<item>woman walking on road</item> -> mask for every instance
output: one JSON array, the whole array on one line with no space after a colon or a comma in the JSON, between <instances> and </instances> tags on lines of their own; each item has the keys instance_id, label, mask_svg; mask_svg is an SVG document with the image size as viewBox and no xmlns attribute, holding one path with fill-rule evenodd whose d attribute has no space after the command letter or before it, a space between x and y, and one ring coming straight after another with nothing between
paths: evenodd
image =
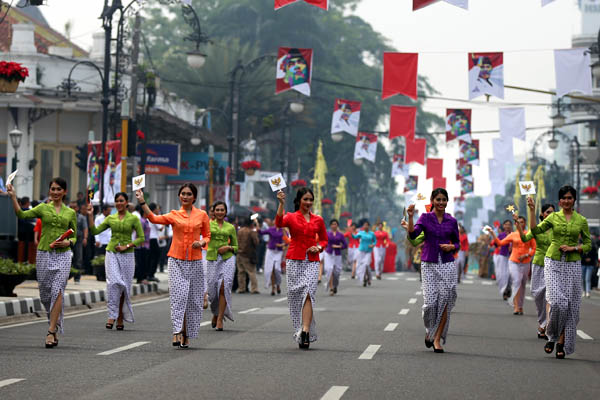
<instances>
[{"instance_id":1,"label":"woman walking on road","mask_svg":"<svg viewBox=\"0 0 600 400\"><path fill-rule=\"evenodd\" d=\"M383 222L377 222L376 227L374 234L376 238L376 243L373 249L374 260L376 280L381 280L381 276L383 272L384 264L386 255L386 251L389 244L389 236L387 232L383 230Z\"/></svg>"},{"instance_id":2,"label":"woman walking on road","mask_svg":"<svg viewBox=\"0 0 600 400\"><path fill-rule=\"evenodd\" d=\"M142 190L136 190L136 197L149 221L156 224L171 225L173 232L172 240L168 255L169 288L171 308L171 317L173 329L173 339L172 344L181 348L189 348L189 338L197 338L203 311L202 305L204 290L204 283L202 259L202 248L206 243L210 242L211 236L208 215L203 211L193 206L197 197L197 187L189 182L180 187L178 194L181 208L162 215L154 215L145 202Z\"/></svg>"},{"instance_id":3,"label":"woman walking on road","mask_svg":"<svg viewBox=\"0 0 600 400\"><path fill-rule=\"evenodd\" d=\"M238 249L238 245L236 231L234 226L224 220L227 213L227 205L222 201L218 201L214 203L214 219L210 221L210 241L207 252L207 268L209 276L208 281L208 295L210 302L210 307L213 315L212 320L212 327L219 331L223 330L224 316L233 322L233 315L231 309L231 293L235 271L236 259L234 255Z\"/></svg>"},{"instance_id":4,"label":"woman walking on road","mask_svg":"<svg viewBox=\"0 0 600 400\"><path fill-rule=\"evenodd\" d=\"M64 312L63 297L71 267L72 255L71 248L76 240L77 221L75 211L65 205L63 201L67 193L67 182L62 178L58 177L51 180L49 187L50 203L42 203L30 210L23 211L18 203L15 190L12 184L7 184L7 193L11 198L16 215L19 219L40 218L43 227L36 254L36 272L40 295L40 299L46 310L49 323L49 327L45 341L45 348L51 348L58 345L57 333L63 333L63 318ZM69 236L62 237L70 228L73 232Z\"/></svg>"},{"instance_id":5,"label":"woman walking on road","mask_svg":"<svg viewBox=\"0 0 600 400\"><path fill-rule=\"evenodd\" d=\"M497 283L500 295L506 300L510 297L511 293L510 284L510 275L508 266L510 254L510 243L502 246L496 246L499 250L498 254L495 254L494 259L494 265ZM509 234L513 232L512 222L509 220L504 220L502 227L503 230L497 236L500 241L506 238Z\"/></svg>"},{"instance_id":6,"label":"woman walking on road","mask_svg":"<svg viewBox=\"0 0 600 400\"><path fill-rule=\"evenodd\" d=\"M511 233L502 240L498 239L492 229L488 229L492 236L496 245L501 246L512 244L512 249L509 261L509 270L511 282L511 290L512 294L508 301L513 308L513 315L523 315L523 305L527 281L529 275L530 263L536 251L536 240L532 240L525 242L521 240L521 236L519 232L525 232L526 224L526 218L515 214L513 219L519 230Z\"/></svg>"},{"instance_id":7,"label":"woman walking on road","mask_svg":"<svg viewBox=\"0 0 600 400\"><path fill-rule=\"evenodd\" d=\"M342 258L341 251L347 247L346 241L344 235L338 230L339 222L335 219L330 220L330 231L327 233L328 237L328 242L327 247L324 253L324 269L326 278L327 288L332 296L337 293L339 283L339 279L342 269Z\"/></svg>"},{"instance_id":8,"label":"woman walking on road","mask_svg":"<svg viewBox=\"0 0 600 400\"><path fill-rule=\"evenodd\" d=\"M328 242L327 233L323 218L310 212L314 201L314 195L311 189L303 187L297 191L294 203L295 213L284 213L286 195L282 190L277 193L279 204L275 222L277 227L288 227L291 239L286 256L286 268L288 295L288 303L294 331L293 336L300 348L308 349L311 342L317 341L316 323L313 315L319 270L319 253L323 251Z\"/></svg>"},{"instance_id":9,"label":"woman walking on road","mask_svg":"<svg viewBox=\"0 0 600 400\"><path fill-rule=\"evenodd\" d=\"M371 258L373 249L376 243L376 236L370 229L370 225L369 221L365 219L362 225L362 229L351 236L355 239L359 239L360 243L358 249L356 274L357 278L361 281L364 287L371 284L371 279L372 275L371 270Z\"/></svg>"},{"instance_id":10,"label":"woman walking on road","mask_svg":"<svg viewBox=\"0 0 600 400\"><path fill-rule=\"evenodd\" d=\"M139 218L128 212L127 208L128 202L127 194L120 192L115 195L114 202L118 213L107 216L97 228L94 224L93 209L93 204L88 204L87 208L89 231L96 236L107 229L111 229L111 237L106 249L105 262L107 289L107 307L109 316L106 325L106 329L112 329L115 320L117 321L116 330L124 330L124 321L134 323L134 317L130 299L131 286L135 271L135 263L134 248L145 242L145 235ZM132 234L135 230L136 239L132 242Z\"/></svg>"},{"instance_id":11,"label":"woman walking on road","mask_svg":"<svg viewBox=\"0 0 600 400\"><path fill-rule=\"evenodd\" d=\"M546 287L544 273L544 258L552 239L552 232L548 231L537 235L535 239L536 245L536 249L532 264L531 283L531 293L535 303L537 312L538 324L537 334L538 338L547 340L548 339L545 333L546 327L546 309L547 305L546 298ZM544 204L541 209L540 222L555 211L553 204ZM526 242L533 239L533 234L531 231L526 234L522 233L520 224L517 225L522 241ZM529 209L530 228L531 222L535 221L534 210L528 203Z\"/></svg>"},{"instance_id":12,"label":"woman walking on road","mask_svg":"<svg viewBox=\"0 0 600 400\"><path fill-rule=\"evenodd\" d=\"M273 225L266 229L259 229L259 235L268 235L269 239L266 250L264 268L265 288L271 287L271 295L275 296L275 289L279 295L281 292L281 263L283 254L283 250L286 245L283 238L285 234L284 230ZM258 230L258 224L255 220L255 224Z\"/></svg>"},{"instance_id":13,"label":"woman walking on road","mask_svg":"<svg viewBox=\"0 0 600 400\"><path fill-rule=\"evenodd\" d=\"M357 233L357 228L355 223L351 223L350 227L347 230L344 234L348 244L347 257L347 261L351 270L351 279L355 279L356 267L357 257L358 253L358 249L360 241L358 239L354 239L353 234Z\"/></svg>"},{"instance_id":14,"label":"woman walking on road","mask_svg":"<svg viewBox=\"0 0 600 400\"><path fill-rule=\"evenodd\" d=\"M423 298L424 296L423 317L426 331L425 344L428 348L433 347L435 353L443 353L442 343L445 343L450 319L450 314L455 304L457 296L456 288L457 284L457 270L453 253L459 249L459 236L457 220L445 211L448 201L448 192L442 188L436 188L432 193L430 199L433 205L433 211L422 214L415 225L413 221L415 210L415 204L410 205L407 209L409 238L416 239L423 232L425 236L421 259Z\"/></svg>"},{"instance_id":15,"label":"woman walking on road","mask_svg":"<svg viewBox=\"0 0 600 400\"><path fill-rule=\"evenodd\" d=\"M553 352L556 342L556 358L561 359L575 351L576 329L579 317L582 290L581 267L581 254L591 250L591 239L587 219L574 210L574 206L577 194L575 189L568 185L560 188L558 195L561 210L548 215L538 226L532 225L531 230L534 237L551 229L552 238L544 260L544 269L546 285L547 315L546 335L549 339L543 349L549 354ZM528 206L534 208L535 204L532 198L528 198ZM581 237L582 243L578 243Z\"/></svg>"}]
</instances>

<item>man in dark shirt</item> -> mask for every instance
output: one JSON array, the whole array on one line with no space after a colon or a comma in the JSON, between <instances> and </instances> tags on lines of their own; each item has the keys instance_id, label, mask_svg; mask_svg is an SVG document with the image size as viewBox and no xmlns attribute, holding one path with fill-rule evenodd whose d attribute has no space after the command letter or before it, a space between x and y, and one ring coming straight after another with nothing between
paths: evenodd
<instances>
[{"instance_id":1,"label":"man in dark shirt","mask_svg":"<svg viewBox=\"0 0 600 400\"><path fill-rule=\"evenodd\" d=\"M246 272L250 279L250 292L253 294L259 294L256 273L256 254L259 241L258 233L254 229L250 228L252 224L249 218L242 221L242 226L237 233L238 244L237 263L238 277L237 275L239 288L237 293L242 293L246 292Z\"/></svg>"},{"instance_id":2,"label":"man in dark shirt","mask_svg":"<svg viewBox=\"0 0 600 400\"><path fill-rule=\"evenodd\" d=\"M36 218L30 219L18 219L18 262L24 262L35 263L35 256L36 248L34 244L34 234L33 230L36 223ZM31 207L30 200L27 196L20 199L20 205L22 210L29 210Z\"/></svg>"}]
</instances>

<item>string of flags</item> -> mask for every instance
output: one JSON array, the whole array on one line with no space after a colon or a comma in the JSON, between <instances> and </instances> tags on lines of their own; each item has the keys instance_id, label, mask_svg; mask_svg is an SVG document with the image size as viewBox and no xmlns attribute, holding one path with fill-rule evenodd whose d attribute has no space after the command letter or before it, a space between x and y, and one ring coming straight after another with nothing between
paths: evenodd
<instances>
[{"instance_id":1,"label":"string of flags","mask_svg":"<svg viewBox=\"0 0 600 400\"><path fill-rule=\"evenodd\" d=\"M413 12L438 2L445 2L461 8L467 10L469 9L469 0L413 0ZM277 10L290 4L302 1L309 4L328 11L329 4L329 0L274 0L274 9ZM541 0L542 8L556 0ZM181 0L182 2L191 4L191 0Z\"/></svg>"}]
</instances>

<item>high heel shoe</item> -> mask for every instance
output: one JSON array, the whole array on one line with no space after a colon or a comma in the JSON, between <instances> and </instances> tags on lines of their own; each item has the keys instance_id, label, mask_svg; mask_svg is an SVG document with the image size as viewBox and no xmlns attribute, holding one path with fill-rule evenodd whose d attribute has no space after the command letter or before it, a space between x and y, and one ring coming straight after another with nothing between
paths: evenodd
<instances>
[{"instance_id":1,"label":"high heel shoe","mask_svg":"<svg viewBox=\"0 0 600 400\"><path fill-rule=\"evenodd\" d=\"M545 333L545 330L543 329L538 329L537 335L538 339L541 339L548 340L548 338Z\"/></svg>"},{"instance_id":2,"label":"high heel shoe","mask_svg":"<svg viewBox=\"0 0 600 400\"><path fill-rule=\"evenodd\" d=\"M115 322L111 323L107 322L105 326L106 328L107 329L112 330L114 323Z\"/></svg>"},{"instance_id":3,"label":"high heel shoe","mask_svg":"<svg viewBox=\"0 0 600 400\"><path fill-rule=\"evenodd\" d=\"M53 336L54 339L52 343L48 343L47 339L45 343L45 348L52 348L57 346L58 344L58 339L56 335L58 330L57 329L53 332L49 330L48 330L46 338L46 340L48 336Z\"/></svg>"},{"instance_id":4,"label":"high heel shoe","mask_svg":"<svg viewBox=\"0 0 600 400\"><path fill-rule=\"evenodd\" d=\"M433 349L434 353L444 353L444 349L443 348L439 348L439 349L435 347L435 344L433 344Z\"/></svg>"},{"instance_id":5,"label":"high heel shoe","mask_svg":"<svg viewBox=\"0 0 600 400\"><path fill-rule=\"evenodd\" d=\"M189 343L188 339L189 339L187 335L185 335L187 334L182 332L181 334L182 336L182 341L181 341L179 346L181 349L185 349L189 348Z\"/></svg>"},{"instance_id":6,"label":"high heel shoe","mask_svg":"<svg viewBox=\"0 0 600 400\"><path fill-rule=\"evenodd\" d=\"M550 341L546 342L546 343L544 347L544 350L547 354L551 354L554 350L555 343Z\"/></svg>"},{"instance_id":7,"label":"high heel shoe","mask_svg":"<svg viewBox=\"0 0 600 400\"><path fill-rule=\"evenodd\" d=\"M303 331L301 331L301 336L299 346L299 348L304 349L308 349L310 344L310 339L309 341L310 335L309 337L309 332Z\"/></svg>"},{"instance_id":8,"label":"high heel shoe","mask_svg":"<svg viewBox=\"0 0 600 400\"><path fill-rule=\"evenodd\" d=\"M556 344L556 348L555 357L558 359L564 359L565 357L564 344L562 343L558 343Z\"/></svg>"},{"instance_id":9,"label":"high heel shoe","mask_svg":"<svg viewBox=\"0 0 600 400\"><path fill-rule=\"evenodd\" d=\"M211 326L214 330L216 328L217 322L217 317L215 316L214 315L211 321Z\"/></svg>"},{"instance_id":10,"label":"high heel shoe","mask_svg":"<svg viewBox=\"0 0 600 400\"><path fill-rule=\"evenodd\" d=\"M223 331L223 326L224 320L221 320L221 327L218 327L219 323L218 318L217 321L215 325L216 327L216 331Z\"/></svg>"},{"instance_id":11,"label":"high heel shoe","mask_svg":"<svg viewBox=\"0 0 600 400\"><path fill-rule=\"evenodd\" d=\"M181 335L181 333L177 333L173 335L176 340L172 342L172 346L177 347L179 347L181 342L179 338L179 335Z\"/></svg>"},{"instance_id":12,"label":"high heel shoe","mask_svg":"<svg viewBox=\"0 0 600 400\"><path fill-rule=\"evenodd\" d=\"M433 341L429 341L426 336L425 341L425 345L427 348L431 348L433 345L434 344Z\"/></svg>"},{"instance_id":13,"label":"high heel shoe","mask_svg":"<svg viewBox=\"0 0 600 400\"><path fill-rule=\"evenodd\" d=\"M116 330L118 331L122 331L124 330L124 326L122 323L121 325L117 324L116 326Z\"/></svg>"}]
</instances>

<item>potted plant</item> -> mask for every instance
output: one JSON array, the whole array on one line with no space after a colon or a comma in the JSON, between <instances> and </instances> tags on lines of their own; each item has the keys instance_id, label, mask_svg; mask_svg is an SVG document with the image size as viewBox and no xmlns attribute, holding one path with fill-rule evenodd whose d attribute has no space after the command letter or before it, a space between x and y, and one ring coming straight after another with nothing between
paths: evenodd
<instances>
[{"instance_id":1,"label":"potted plant","mask_svg":"<svg viewBox=\"0 0 600 400\"><path fill-rule=\"evenodd\" d=\"M587 194L588 196L588 198L593 198L597 196L598 192L598 187L590 186L587 187L583 189L583 193Z\"/></svg>"},{"instance_id":2,"label":"potted plant","mask_svg":"<svg viewBox=\"0 0 600 400\"><path fill-rule=\"evenodd\" d=\"M248 160L250 161L245 161L241 163L242 170L243 169L244 169L245 173L250 176L254 175L255 171L261 168L261 164L259 161L253 160Z\"/></svg>"},{"instance_id":3,"label":"potted plant","mask_svg":"<svg viewBox=\"0 0 600 400\"><path fill-rule=\"evenodd\" d=\"M103 255L99 255L95 257L90 262L93 268L93 272L95 276L96 276L98 281L104 281L106 280L105 269L105 256Z\"/></svg>"},{"instance_id":4,"label":"potted plant","mask_svg":"<svg viewBox=\"0 0 600 400\"><path fill-rule=\"evenodd\" d=\"M307 186L307 182L303 179L296 179L298 180L294 180L290 183L292 187L303 187Z\"/></svg>"},{"instance_id":5,"label":"potted plant","mask_svg":"<svg viewBox=\"0 0 600 400\"><path fill-rule=\"evenodd\" d=\"M348 211L347 211L340 213L340 217L344 218L348 218L352 217L352 213Z\"/></svg>"},{"instance_id":6,"label":"potted plant","mask_svg":"<svg viewBox=\"0 0 600 400\"><path fill-rule=\"evenodd\" d=\"M327 198L323 198L321 202L322 205L325 206L329 206L333 204L333 201L331 199Z\"/></svg>"},{"instance_id":7,"label":"potted plant","mask_svg":"<svg viewBox=\"0 0 600 400\"><path fill-rule=\"evenodd\" d=\"M17 89L20 82L24 82L29 75L28 69L20 64L15 62L0 61L0 92L5 93L14 93Z\"/></svg>"},{"instance_id":8,"label":"potted plant","mask_svg":"<svg viewBox=\"0 0 600 400\"><path fill-rule=\"evenodd\" d=\"M12 260L7 258L0 258L0 297L17 297L13 292L15 287L27 279L35 269L35 265L27 263L16 263Z\"/></svg>"}]
</instances>

